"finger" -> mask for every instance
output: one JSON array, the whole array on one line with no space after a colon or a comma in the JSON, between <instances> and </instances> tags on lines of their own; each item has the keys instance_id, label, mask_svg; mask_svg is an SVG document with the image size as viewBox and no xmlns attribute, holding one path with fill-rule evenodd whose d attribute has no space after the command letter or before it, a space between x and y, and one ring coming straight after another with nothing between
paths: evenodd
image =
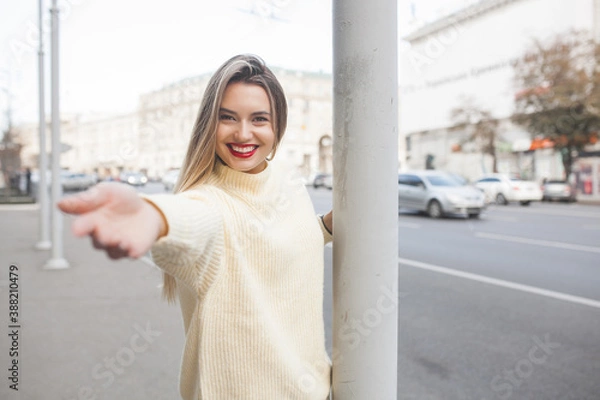
<instances>
[{"instance_id":1,"label":"finger","mask_svg":"<svg viewBox=\"0 0 600 400\"><path fill-rule=\"evenodd\" d=\"M115 235L103 233L96 229L90 234L92 241L92 243L95 249L108 251L110 249L114 248L118 248L124 251L124 249L119 240Z\"/></svg>"},{"instance_id":2,"label":"finger","mask_svg":"<svg viewBox=\"0 0 600 400\"><path fill-rule=\"evenodd\" d=\"M107 247L106 252L110 258L114 260L122 258L127 257L127 252L119 247Z\"/></svg>"},{"instance_id":3,"label":"finger","mask_svg":"<svg viewBox=\"0 0 600 400\"><path fill-rule=\"evenodd\" d=\"M96 239L94 235L92 235L91 238L92 243L94 248L98 250L103 250L105 247Z\"/></svg>"},{"instance_id":4,"label":"finger","mask_svg":"<svg viewBox=\"0 0 600 400\"><path fill-rule=\"evenodd\" d=\"M135 244L131 241L124 241L121 245L120 247L125 250L130 258L137 259L141 257L146 254L148 250Z\"/></svg>"},{"instance_id":5,"label":"finger","mask_svg":"<svg viewBox=\"0 0 600 400\"><path fill-rule=\"evenodd\" d=\"M67 197L58 202L57 205L61 211L72 214L80 214L92 211L98 208L108 200L108 194L100 184L85 191L75 195Z\"/></svg>"},{"instance_id":6,"label":"finger","mask_svg":"<svg viewBox=\"0 0 600 400\"><path fill-rule=\"evenodd\" d=\"M93 234L96 229L97 225L97 217L95 213L89 213L78 217L74 220L71 227L72 231L75 236L80 237Z\"/></svg>"}]
</instances>

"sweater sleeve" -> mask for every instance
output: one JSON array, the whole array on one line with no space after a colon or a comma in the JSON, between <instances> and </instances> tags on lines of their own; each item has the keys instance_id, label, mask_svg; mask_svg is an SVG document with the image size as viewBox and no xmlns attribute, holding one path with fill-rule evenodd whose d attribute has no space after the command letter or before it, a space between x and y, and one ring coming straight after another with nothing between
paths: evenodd
<instances>
[{"instance_id":1,"label":"sweater sleeve","mask_svg":"<svg viewBox=\"0 0 600 400\"><path fill-rule=\"evenodd\" d=\"M328 230L323 221L322 216L318 215L317 214L317 219L323 235L324 241L324 245L325 245L333 241L333 237L331 233Z\"/></svg>"},{"instance_id":2,"label":"sweater sleeve","mask_svg":"<svg viewBox=\"0 0 600 400\"><path fill-rule=\"evenodd\" d=\"M224 246L224 235L222 213L213 200L204 194L193 192L186 192L181 194L171 195L162 194L142 196L144 199L152 204L162 212L166 220L168 228L167 235L159 239L151 249L152 258L156 265L175 278L200 293L205 293L217 275L221 262Z\"/></svg>"}]
</instances>

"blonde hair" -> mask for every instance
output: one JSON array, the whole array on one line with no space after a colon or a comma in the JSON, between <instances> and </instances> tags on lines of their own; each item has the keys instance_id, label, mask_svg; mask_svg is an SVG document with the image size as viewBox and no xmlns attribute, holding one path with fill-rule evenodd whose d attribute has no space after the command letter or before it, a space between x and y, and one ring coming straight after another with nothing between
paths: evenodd
<instances>
[{"instance_id":1,"label":"blonde hair","mask_svg":"<svg viewBox=\"0 0 600 400\"><path fill-rule=\"evenodd\" d=\"M260 57L248 54L244 54L233 57L220 66L208 82L194 126L182 167L179 179L175 187L174 193L183 192L203 183L213 173L217 159L216 150L216 134L218 125L220 108L225 90L230 83L239 82L258 85L264 89L269 99L275 137L275 142L270 157L274 156L284 134L287 124L287 103L283 89L275 76ZM176 280L170 275L163 272L163 297L170 302L174 302L176 291Z\"/></svg>"}]
</instances>

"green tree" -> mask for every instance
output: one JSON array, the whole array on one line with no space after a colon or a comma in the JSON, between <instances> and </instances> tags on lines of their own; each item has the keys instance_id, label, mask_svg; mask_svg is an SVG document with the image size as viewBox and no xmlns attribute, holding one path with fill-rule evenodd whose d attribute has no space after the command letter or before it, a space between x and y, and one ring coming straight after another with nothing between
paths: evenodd
<instances>
[{"instance_id":1,"label":"green tree","mask_svg":"<svg viewBox=\"0 0 600 400\"><path fill-rule=\"evenodd\" d=\"M600 46L584 32L573 31L566 34L558 35L547 41L536 40L524 54L514 64L514 82L518 91L515 95L515 112L512 118L513 122L523 127L534 136L550 139L554 143L554 147L561 155L566 177L571 174L573 164L577 155L588 143L595 143L600 123Z\"/></svg>"},{"instance_id":2,"label":"green tree","mask_svg":"<svg viewBox=\"0 0 600 400\"><path fill-rule=\"evenodd\" d=\"M476 147L482 154L486 154L492 156L492 169L494 173L498 172L497 167L497 152L496 143L498 139L498 120L493 117L490 112L475 105L472 100L465 99L463 104L451 110L451 119L455 125L452 128L453 131L459 131L466 132L467 135L458 143L461 147L468 143L475 143Z\"/></svg>"}]
</instances>

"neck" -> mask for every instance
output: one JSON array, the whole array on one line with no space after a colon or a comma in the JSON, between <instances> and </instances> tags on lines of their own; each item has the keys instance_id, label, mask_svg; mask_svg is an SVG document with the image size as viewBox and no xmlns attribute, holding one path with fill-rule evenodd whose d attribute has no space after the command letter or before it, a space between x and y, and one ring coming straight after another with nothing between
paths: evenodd
<instances>
[{"instance_id":1,"label":"neck","mask_svg":"<svg viewBox=\"0 0 600 400\"><path fill-rule=\"evenodd\" d=\"M249 173L235 170L231 168L218 159L215 168L213 176L211 180L215 185L235 191L239 192L258 193L263 190L268 179L271 173L271 169L269 164L266 160L263 167L259 172Z\"/></svg>"}]
</instances>

